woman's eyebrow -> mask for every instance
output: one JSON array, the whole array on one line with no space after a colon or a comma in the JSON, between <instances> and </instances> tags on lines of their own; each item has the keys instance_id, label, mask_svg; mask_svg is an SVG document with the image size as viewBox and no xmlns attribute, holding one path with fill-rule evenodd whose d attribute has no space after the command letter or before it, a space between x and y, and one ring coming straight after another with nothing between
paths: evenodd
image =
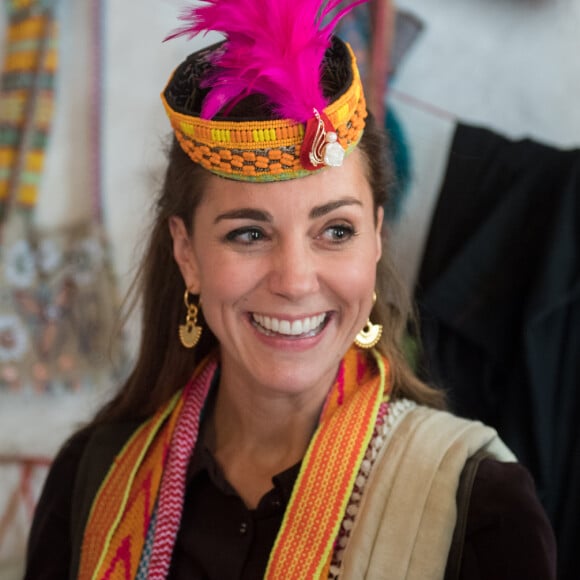
<instances>
[{"instance_id":1,"label":"woman's eyebrow","mask_svg":"<svg viewBox=\"0 0 580 580\"><path fill-rule=\"evenodd\" d=\"M214 224L215 224L223 220L234 219L248 219L258 221L264 221L269 222L273 221L272 215L265 211L253 208L236 208L238 209L231 210L218 215L214 220Z\"/></svg>"},{"instance_id":2,"label":"woman's eyebrow","mask_svg":"<svg viewBox=\"0 0 580 580\"><path fill-rule=\"evenodd\" d=\"M238 208L219 214L214 220L214 224L224 220L232 219L247 219L266 222L272 222L273 218L271 214L263 210L252 208ZM310 219L318 218L327 214L338 208L349 205L357 205L362 206L361 201L353 197L348 197L332 201L322 205L312 208L308 215Z\"/></svg>"},{"instance_id":3,"label":"woman's eyebrow","mask_svg":"<svg viewBox=\"0 0 580 580\"><path fill-rule=\"evenodd\" d=\"M313 219L321 217L329 213L338 208L349 205L356 205L363 206L360 200L356 198L352 197L347 197L327 203L320 206L317 206L312 209L309 214L310 219Z\"/></svg>"}]
</instances>

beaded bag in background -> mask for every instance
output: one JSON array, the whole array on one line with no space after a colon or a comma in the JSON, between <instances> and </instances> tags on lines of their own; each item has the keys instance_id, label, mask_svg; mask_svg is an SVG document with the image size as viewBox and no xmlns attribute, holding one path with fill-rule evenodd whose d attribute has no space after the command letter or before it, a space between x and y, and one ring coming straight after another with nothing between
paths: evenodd
<instances>
[{"instance_id":1,"label":"beaded bag in background","mask_svg":"<svg viewBox=\"0 0 580 580\"><path fill-rule=\"evenodd\" d=\"M111 343L117 319L117 300L106 242L99 227L83 224L60 229L55 232L30 231L25 237L14 234L19 228L12 224L6 228L0 258L0 390L14 394L48 396L111 385L115 378L114 347Z\"/></svg>"}]
</instances>

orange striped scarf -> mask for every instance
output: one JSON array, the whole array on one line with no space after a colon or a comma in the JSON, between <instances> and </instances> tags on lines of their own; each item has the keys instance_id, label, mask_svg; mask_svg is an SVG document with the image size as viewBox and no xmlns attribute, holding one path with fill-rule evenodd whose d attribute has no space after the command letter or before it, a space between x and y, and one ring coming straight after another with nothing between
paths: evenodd
<instances>
[{"instance_id":1,"label":"orange striped scarf","mask_svg":"<svg viewBox=\"0 0 580 580\"><path fill-rule=\"evenodd\" d=\"M387 361L375 352L371 354L352 347L341 362L336 380L327 397L320 422L307 451L268 564L266 579L328 577L334 546L362 460L372 435L380 404L388 398L390 383ZM199 390L203 391L197 411L201 413L213 370L207 374L207 362L196 372L197 384L194 380L184 391L179 393L153 417L139 428L118 455L97 494L85 529L79 573L79 580L123 580L142 576L151 555L151 532L162 514L155 511L158 496L162 496L167 464L184 409L189 408L187 398ZM165 576L153 574L149 567L146 578Z\"/></svg>"}]
</instances>

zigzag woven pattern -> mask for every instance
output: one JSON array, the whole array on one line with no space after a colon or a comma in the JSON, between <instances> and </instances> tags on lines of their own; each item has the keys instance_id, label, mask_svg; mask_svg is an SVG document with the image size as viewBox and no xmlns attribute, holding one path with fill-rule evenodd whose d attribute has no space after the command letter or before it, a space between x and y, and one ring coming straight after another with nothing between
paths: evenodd
<instances>
[{"instance_id":1,"label":"zigzag woven pattern","mask_svg":"<svg viewBox=\"0 0 580 580\"><path fill-rule=\"evenodd\" d=\"M153 417L137 430L118 455L97 494L90 513L84 535L79 572L79 580L123 580L135 578L140 567L141 558L162 481L166 479L165 469L172 440L187 400L184 394L201 390L200 398L204 399L217 363L204 361L203 367L207 372L195 374L188 386L177 394ZM158 512L155 523L165 520L168 516L161 517ZM166 524L161 524L162 533L166 533ZM171 525L179 527L179 519ZM191 397L192 403L200 397ZM153 547L156 540L155 533Z\"/></svg>"},{"instance_id":2,"label":"zigzag woven pattern","mask_svg":"<svg viewBox=\"0 0 580 580\"><path fill-rule=\"evenodd\" d=\"M200 374L194 384L190 386L184 394L185 402L183 410L180 414L170 448L168 460L161 486L151 559L149 564L148 575L148 580L164 580L169 570L173 546L179 528L185 492L185 484L187 468L191 454L196 444L199 431L200 417L216 366L215 362L206 366Z\"/></svg>"},{"instance_id":3,"label":"zigzag woven pattern","mask_svg":"<svg viewBox=\"0 0 580 580\"><path fill-rule=\"evenodd\" d=\"M6 35L5 55L0 86L0 213L7 210L3 207L12 201L25 206L33 206L36 202L39 184L44 162L44 153L53 114L55 73L57 64L56 29L51 2L38 0L6 0L9 19Z\"/></svg>"},{"instance_id":4,"label":"zigzag woven pattern","mask_svg":"<svg viewBox=\"0 0 580 580\"><path fill-rule=\"evenodd\" d=\"M98 578L133 578L140 558L162 474L165 448L170 442L163 432L172 427L168 424L162 428L173 411L180 408L181 397L175 396L166 407L159 411L153 418L138 429L118 455L97 494L90 513L84 535L78 579L87 580ZM162 443L151 450L154 441ZM161 437L154 439L159 432ZM107 556L109 549L113 554Z\"/></svg>"}]
</instances>

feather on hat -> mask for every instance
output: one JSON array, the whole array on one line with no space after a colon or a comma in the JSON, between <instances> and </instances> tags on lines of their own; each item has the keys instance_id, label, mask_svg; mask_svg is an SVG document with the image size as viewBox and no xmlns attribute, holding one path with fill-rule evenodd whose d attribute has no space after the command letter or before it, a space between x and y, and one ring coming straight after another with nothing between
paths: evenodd
<instances>
[{"instance_id":1,"label":"feather on hat","mask_svg":"<svg viewBox=\"0 0 580 580\"><path fill-rule=\"evenodd\" d=\"M210 89L202 107L200 118L211 119L226 107L251 94L258 93L264 95L271 103L277 116L305 122L313 116L313 108L322 111L327 105L320 82L324 55L330 45L332 33L338 21L356 6L368 0L355 0L332 17L332 12L345 2L337 0L204 0L204 5L185 9L180 19L188 23L170 34L167 39L183 36L190 38L209 31L221 32L226 38L224 49L214 56L214 68L201 85Z\"/></svg>"}]
</instances>

